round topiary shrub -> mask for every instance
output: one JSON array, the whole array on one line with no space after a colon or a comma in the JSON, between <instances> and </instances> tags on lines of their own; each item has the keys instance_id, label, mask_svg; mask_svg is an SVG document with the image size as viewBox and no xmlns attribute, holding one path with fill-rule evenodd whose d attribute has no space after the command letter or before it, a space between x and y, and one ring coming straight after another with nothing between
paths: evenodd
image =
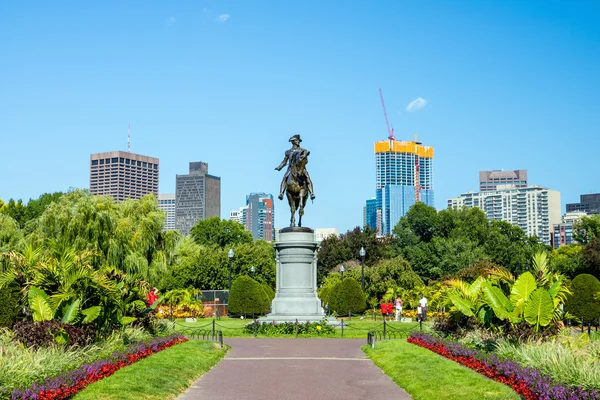
<instances>
[{"instance_id":1,"label":"round topiary shrub","mask_svg":"<svg viewBox=\"0 0 600 400\"><path fill-rule=\"evenodd\" d=\"M335 285L328 295L329 309L341 315L347 314L348 312L355 314L362 313L366 307L365 297L358 282L352 278L347 278Z\"/></svg>"},{"instance_id":2,"label":"round topiary shrub","mask_svg":"<svg viewBox=\"0 0 600 400\"><path fill-rule=\"evenodd\" d=\"M265 292L269 301L269 304L275 297L275 293L273 289L267 284L266 283L262 283L261 286Z\"/></svg>"},{"instance_id":3,"label":"round topiary shrub","mask_svg":"<svg viewBox=\"0 0 600 400\"><path fill-rule=\"evenodd\" d=\"M574 278L571 284L571 289L572 295L568 298L565 309L567 311L588 323L599 318L600 318L600 301L594 298L596 294L600 292L600 281L592 275L586 274L580 274Z\"/></svg>"},{"instance_id":4,"label":"round topiary shrub","mask_svg":"<svg viewBox=\"0 0 600 400\"><path fill-rule=\"evenodd\" d=\"M233 281L229 299L228 309L231 314L262 314L269 308L270 300L264 290L260 283L247 276L241 276Z\"/></svg>"},{"instance_id":5,"label":"round topiary shrub","mask_svg":"<svg viewBox=\"0 0 600 400\"><path fill-rule=\"evenodd\" d=\"M18 319L20 312L20 297L19 286L15 284L12 284L0 289L0 327L9 327Z\"/></svg>"}]
</instances>

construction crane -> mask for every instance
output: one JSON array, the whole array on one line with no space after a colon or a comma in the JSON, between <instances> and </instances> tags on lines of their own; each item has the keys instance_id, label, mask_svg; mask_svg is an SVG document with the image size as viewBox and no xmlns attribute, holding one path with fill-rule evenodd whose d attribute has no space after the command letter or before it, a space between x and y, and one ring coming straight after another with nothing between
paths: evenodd
<instances>
[{"instance_id":1,"label":"construction crane","mask_svg":"<svg viewBox=\"0 0 600 400\"><path fill-rule=\"evenodd\" d=\"M421 187L420 182L420 164L419 159L420 159L417 146L420 144L417 140L417 136L415 133L414 137L415 147L415 175L414 179L415 187L415 198L416 202L420 202L420 191Z\"/></svg>"},{"instance_id":2,"label":"construction crane","mask_svg":"<svg viewBox=\"0 0 600 400\"><path fill-rule=\"evenodd\" d=\"M388 132L389 136L389 140L395 140L394 133L394 128L390 126L388 119L385 105L382 93L381 88L379 88L379 93L382 105L384 115Z\"/></svg>"}]
</instances>

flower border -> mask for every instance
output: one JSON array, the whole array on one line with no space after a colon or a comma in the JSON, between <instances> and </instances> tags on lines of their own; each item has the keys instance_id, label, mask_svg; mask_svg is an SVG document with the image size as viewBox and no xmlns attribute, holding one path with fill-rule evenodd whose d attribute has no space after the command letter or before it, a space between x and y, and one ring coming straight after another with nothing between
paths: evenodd
<instances>
[{"instance_id":1,"label":"flower border","mask_svg":"<svg viewBox=\"0 0 600 400\"><path fill-rule=\"evenodd\" d=\"M54 377L47 379L41 383L36 383L25 389L20 390L15 388L11 395L11 399L22 399L53 400L64 399L69 397L84 389L88 385L111 375L118 370L124 367L132 364L140 360L177 344L188 341L189 340L181 335L172 335L165 338L157 338L147 343L139 343L122 352L114 352L110 358L83 365L65 375Z\"/></svg>"},{"instance_id":2,"label":"flower border","mask_svg":"<svg viewBox=\"0 0 600 400\"><path fill-rule=\"evenodd\" d=\"M535 368L524 367L514 361L500 358L494 354L479 353L460 344L434 337L430 335L414 331L407 340L408 342L428 349L475 371L491 379L509 386L525 399L530 400L600 400L600 394L594 390L587 390L581 387L570 386L557 383L549 376L543 374Z\"/></svg>"}]
</instances>

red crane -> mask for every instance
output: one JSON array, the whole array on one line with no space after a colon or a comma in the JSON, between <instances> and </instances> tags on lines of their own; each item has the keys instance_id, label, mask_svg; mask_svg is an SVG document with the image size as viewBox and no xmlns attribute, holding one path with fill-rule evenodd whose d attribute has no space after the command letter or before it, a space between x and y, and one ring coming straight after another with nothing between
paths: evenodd
<instances>
[{"instance_id":1,"label":"red crane","mask_svg":"<svg viewBox=\"0 0 600 400\"><path fill-rule=\"evenodd\" d=\"M395 140L394 133L394 128L390 126L388 119L385 105L381 89L379 87L379 93L381 101L385 119L388 132L389 136L389 140Z\"/></svg>"}]
</instances>

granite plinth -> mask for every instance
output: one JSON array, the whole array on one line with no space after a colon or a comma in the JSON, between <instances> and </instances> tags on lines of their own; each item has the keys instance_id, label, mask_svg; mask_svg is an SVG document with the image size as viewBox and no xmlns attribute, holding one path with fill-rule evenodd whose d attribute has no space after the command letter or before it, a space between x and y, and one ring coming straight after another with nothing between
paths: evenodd
<instances>
[{"instance_id":1,"label":"granite plinth","mask_svg":"<svg viewBox=\"0 0 600 400\"><path fill-rule=\"evenodd\" d=\"M277 323L282 322L317 322L326 317L316 290L317 274L317 252L318 248L313 229L304 227L281 228L278 240L274 245L276 252L276 288L275 297L272 303L272 312L266 316L258 319L259 322ZM336 320L331 318L330 324Z\"/></svg>"}]
</instances>

